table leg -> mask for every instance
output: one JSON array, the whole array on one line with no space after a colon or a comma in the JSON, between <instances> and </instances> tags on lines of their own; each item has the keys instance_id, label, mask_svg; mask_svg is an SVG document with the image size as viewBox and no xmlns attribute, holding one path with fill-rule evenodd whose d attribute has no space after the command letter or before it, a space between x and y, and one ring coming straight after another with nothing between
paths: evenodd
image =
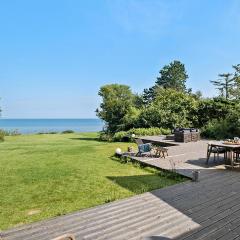
<instances>
[{"instance_id":1,"label":"table leg","mask_svg":"<svg viewBox=\"0 0 240 240\"><path fill-rule=\"evenodd\" d=\"M231 149L229 153L230 153L230 157L231 165L232 169L234 167L234 163L233 150Z\"/></svg>"},{"instance_id":2,"label":"table leg","mask_svg":"<svg viewBox=\"0 0 240 240\"><path fill-rule=\"evenodd\" d=\"M212 149L212 146L209 147L208 145L207 153L207 157L206 164L208 164L208 163Z\"/></svg>"}]
</instances>

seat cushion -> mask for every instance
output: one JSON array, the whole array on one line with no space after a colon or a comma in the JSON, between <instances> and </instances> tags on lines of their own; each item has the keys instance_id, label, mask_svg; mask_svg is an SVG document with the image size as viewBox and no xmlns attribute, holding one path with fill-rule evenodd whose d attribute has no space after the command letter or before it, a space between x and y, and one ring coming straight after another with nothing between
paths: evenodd
<instances>
[{"instance_id":1,"label":"seat cushion","mask_svg":"<svg viewBox=\"0 0 240 240\"><path fill-rule=\"evenodd\" d=\"M151 144L149 143L145 144L142 144L138 146L139 151L140 153L149 152L151 151Z\"/></svg>"}]
</instances>

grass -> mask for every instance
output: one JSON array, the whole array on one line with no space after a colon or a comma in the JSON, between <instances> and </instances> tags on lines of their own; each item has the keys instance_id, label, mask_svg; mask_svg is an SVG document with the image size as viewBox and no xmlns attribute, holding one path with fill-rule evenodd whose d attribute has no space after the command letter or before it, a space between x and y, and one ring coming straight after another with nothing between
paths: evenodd
<instances>
[{"instance_id":1,"label":"grass","mask_svg":"<svg viewBox=\"0 0 240 240\"><path fill-rule=\"evenodd\" d=\"M124 164L111 157L118 146L125 150L130 143L116 143L100 142L96 140L97 133L87 133L85 134L49 134L33 135L11 136L5 138L5 142L0 143L0 229L6 229L14 226L64 214L74 211L95 206L101 204L128 197L155 189L171 185L185 180L180 177L172 177L172 175L163 173L151 168L141 168L130 163Z\"/></svg>"}]
</instances>

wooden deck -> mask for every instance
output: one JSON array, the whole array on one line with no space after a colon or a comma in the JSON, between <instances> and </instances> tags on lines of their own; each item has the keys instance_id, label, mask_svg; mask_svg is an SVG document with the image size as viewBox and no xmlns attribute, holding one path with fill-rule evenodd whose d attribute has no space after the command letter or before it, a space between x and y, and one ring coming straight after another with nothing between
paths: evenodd
<instances>
[{"instance_id":1,"label":"wooden deck","mask_svg":"<svg viewBox=\"0 0 240 240\"><path fill-rule=\"evenodd\" d=\"M139 159L166 169L173 164L167 162L173 162L177 171L190 172L194 169L200 170L200 182L194 182L189 181L162 189L157 190L122 200L48 220L24 226L6 231L1 233L2 238L8 240L44 240L51 239L65 233L71 233L75 235L76 239L109 239L113 240L134 239L155 239L198 240L202 239L207 240L217 239L221 240L240 239L240 173L236 171L225 170L216 168L214 165L208 168L204 165L206 154L206 142L202 141L197 143L188 143L188 145L174 146L169 149L170 155L168 159Z\"/></svg>"},{"instance_id":2,"label":"wooden deck","mask_svg":"<svg viewBox=\"0 0 240 240\"><path fill-rule=\"evenodd\" d=\"M192 173L195 169L200 171L207 168L205 164L207 152L207 145L208 141L202 141L204 140L198 142L180 143L168 147L168 152L169 156L165 158L156 158L132 157L132 159L145 164L156 167L160 169L169 170L174 171L182 175L187 177L192 178ZM214 168L219 167L219 163L217 166L210 161L208 168ZM171 142L168 140L163 140L157 143L166 143ZM151 140L152 142L152 137Z\"/></svg>"}]
</instances>

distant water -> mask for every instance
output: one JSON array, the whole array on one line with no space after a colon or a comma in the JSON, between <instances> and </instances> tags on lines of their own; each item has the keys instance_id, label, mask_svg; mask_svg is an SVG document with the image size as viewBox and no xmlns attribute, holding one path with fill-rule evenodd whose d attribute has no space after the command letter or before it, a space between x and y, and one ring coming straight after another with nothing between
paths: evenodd
<instances>
[{"instance_id":1,"label":"distant water","mask_svg":"<svg viewBox=\"0 0 240 240\"><path fill-rule=\"evenodd\" d=\"M53 131L56 132L60 132L66 130L73 130L76 132L92 132L101 131L103 127L103 123L101 120L97 119L1 119L0 117L0 129L9 130L11 131L16 130L21 133L23 134L27 134L43 132L49 132Z\"/></svg>"}]
</instances>

